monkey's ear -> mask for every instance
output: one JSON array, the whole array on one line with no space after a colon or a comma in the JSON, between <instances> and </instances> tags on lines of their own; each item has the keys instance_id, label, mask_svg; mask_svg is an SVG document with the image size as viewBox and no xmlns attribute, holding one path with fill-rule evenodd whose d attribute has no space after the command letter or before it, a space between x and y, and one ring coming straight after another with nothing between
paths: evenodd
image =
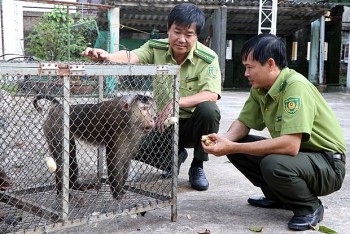
<instances>
[{"instance_id":1,"label":"monkey's ear","mask_svg":"<svg viewBox=\"0 0 350 234\"><path fill-rule=\"evenodd\" d=\"M133 98L129 95L126 95L122 96L120 101L121 107L124 111L129 111L131 105L132 99Z\"/></svg>"}]
</instances>

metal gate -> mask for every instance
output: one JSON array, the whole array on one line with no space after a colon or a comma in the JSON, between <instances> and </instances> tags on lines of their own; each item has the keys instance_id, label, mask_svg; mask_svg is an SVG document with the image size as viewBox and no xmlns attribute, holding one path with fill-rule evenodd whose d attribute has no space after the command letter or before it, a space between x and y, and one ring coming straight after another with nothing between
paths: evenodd
<instances>
[{"instance_id":1,"label":"metal gate","mask_svg":"<svg viewBox=\"0 0 350 234\"><path fill-rule=\"evenodd\" d=\"M5 183L1 185L4 178L0 178L0 233L29 231L39 233L116 217L123 214L136 214L171 205L171 219L176 222L177 210L176 211L178 119L179 67L174 65L129 65L129 64L68 63L68 62L0 62L0 170L6 174ZM153 148L155 152L160 150L156 147L164 143L163 151L170 152L171 158L158 159L162 165L161 167L146 163L147 160L134 160L143 144L146 144L150 137L157 137L163 134L153 129L147 129L148 133L138 134L141 127L132 123L117 123L118 129L105 129L107 122L116 121L109 116L102 125L101 120L104 115L96 114L99 110L95 108L103 106L108 116L119 115L113 106L99 105L101 103L114 100L129 100L128 98L135 96L150 97L153 100L150 107L151 118L154 119L165 104L172 106L173 113L170 123L174 125L167 126L168 138L165 143L164 138L151 140L158 143ZM74 146L72 145L72 136L77 136L93 126L100 131L106 130L105 135L120 135L118 139L107 137L110 142L98 146L85 141L86 134L82 138L74 137ZM108 177L112 170L107 166L130 161L127 165L127 175L117 176L117 172L112 172L112 178L126 178L125 184L114 184ZM38 94L44 97L50 96L51 100L38 100L37 103L42 112L35 109L33 103ZM162 178L162 169L170 168L172 170L172 178ZM76 121L84 122L83 117L91 118L86 121L89 126L75 126ZM76 176L80 187L70 185L72 175ZM122 187L125 194L119 197L113 189ZM73 112L80 108L86 112L75 115L78 116L73 119ZM118 149L118 153L113 147L117 143L122 149ZM49 146L59 146L59 149L49 149ZM129 117L120 117L122 121L126 122ZM76 157L71 156L74 147ZM107 151L117 156L116 160ZM59 170L62 176L56 179ZM110 165L106 157L114 162ZM97 120L94 117L99 115L103 116ZM99 132L92 132L92 135L99 135ZM52 153L58 153L55 158Z\"/></svg>"}]
</instances>

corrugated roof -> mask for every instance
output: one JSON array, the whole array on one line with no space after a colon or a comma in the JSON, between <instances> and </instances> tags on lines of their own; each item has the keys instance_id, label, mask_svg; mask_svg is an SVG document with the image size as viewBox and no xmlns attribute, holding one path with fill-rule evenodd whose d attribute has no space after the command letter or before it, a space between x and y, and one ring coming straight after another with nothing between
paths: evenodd
<instances>
[{"instance_id":1,"label":"corrugated roof","mask_svg":"<svg viewBox=\"0 0 350 234\"><path fill-rule=\"evenodd\" d=\"M111 0L107 3L120 8L120 12L121 24L141 30L150 31L155 27L164 33L166 30L166 22L168 13L174 5L183 2L189 2L194 3L204 10L205 14L209 17L214 10L222 6L227 6L227 34L256 34L258 29L259 9L259 1L233 0L191 0L187 1L183 0ZM277 22L277 35L288 35L308 25L313 21L317 19L334 6L329 3L316 3L289 1L278 1Z\"/></svg>"}]
</instances>

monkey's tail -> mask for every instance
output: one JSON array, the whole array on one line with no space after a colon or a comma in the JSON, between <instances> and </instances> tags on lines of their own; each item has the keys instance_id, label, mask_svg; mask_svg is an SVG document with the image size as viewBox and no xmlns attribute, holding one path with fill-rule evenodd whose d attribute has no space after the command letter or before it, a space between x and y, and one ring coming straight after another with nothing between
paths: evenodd
<instances>
[{"instance_id":1,"label":"monkey's tail","mask_svg":"<svg viewBox=\"0 0 350 234\"><path fill-rule=\"evenodd\" d=\"M52 104L60 104L60 102L54 97L49 95L43 94L38 94L33 101L33 105L36 110L40 113L42 112L42 108L40 107L39 106L37 102L42 99L46 99L50 101L51 101Z\"/></svg>"}]
</instances>

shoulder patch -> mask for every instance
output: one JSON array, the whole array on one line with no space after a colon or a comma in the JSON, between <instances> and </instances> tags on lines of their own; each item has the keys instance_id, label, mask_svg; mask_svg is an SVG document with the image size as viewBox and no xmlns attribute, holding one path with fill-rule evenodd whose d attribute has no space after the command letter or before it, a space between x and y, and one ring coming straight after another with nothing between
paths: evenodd
<instances>
[{"instance_id":1,"label":"shoulder patch","mask_svg":"<svg viewBox=\"0 0 350 234\"><path fill-rule=\"evenodd\" d=\"M167 42L163 42L158 40L152 39L150 40L149 41L149 46L153 48L159 49L168 50L169 46L169 43Z\"/></svg>"},{"instance_id":2,"label":"shoulder patch","mask_svg":"<svg viewBox=\"0 0 350 234\"><path fill-rule=\"evenodd\" d=\"M217 78L220 72L219 68L218 67L209 65L208 70L209 75L210 77L215 79L216 78Z\"/></svg>"},{"instance_id":3,"label":"shoulder patch","mask_svg":"<svg viewBox=\"0 0 350 234\"><path fill-rule=\"evenodd\" d=\"M205 51L197 49L194 52L194 54L205 61L209 63L212 63L215 58L215 56L205 52Z\"/></svg>"},{"instance_id":4,"label":"shoulder patch","mask_svg":"<svg viewBox=\"0 0 350 234\"><path fill-rule=\"evenodd\" d=\"M301 105L302 102L300 97L290 97L284 100L284 109L287 114L292 115L293 115L300 109Z\"/></svg>"}]
</instances>

